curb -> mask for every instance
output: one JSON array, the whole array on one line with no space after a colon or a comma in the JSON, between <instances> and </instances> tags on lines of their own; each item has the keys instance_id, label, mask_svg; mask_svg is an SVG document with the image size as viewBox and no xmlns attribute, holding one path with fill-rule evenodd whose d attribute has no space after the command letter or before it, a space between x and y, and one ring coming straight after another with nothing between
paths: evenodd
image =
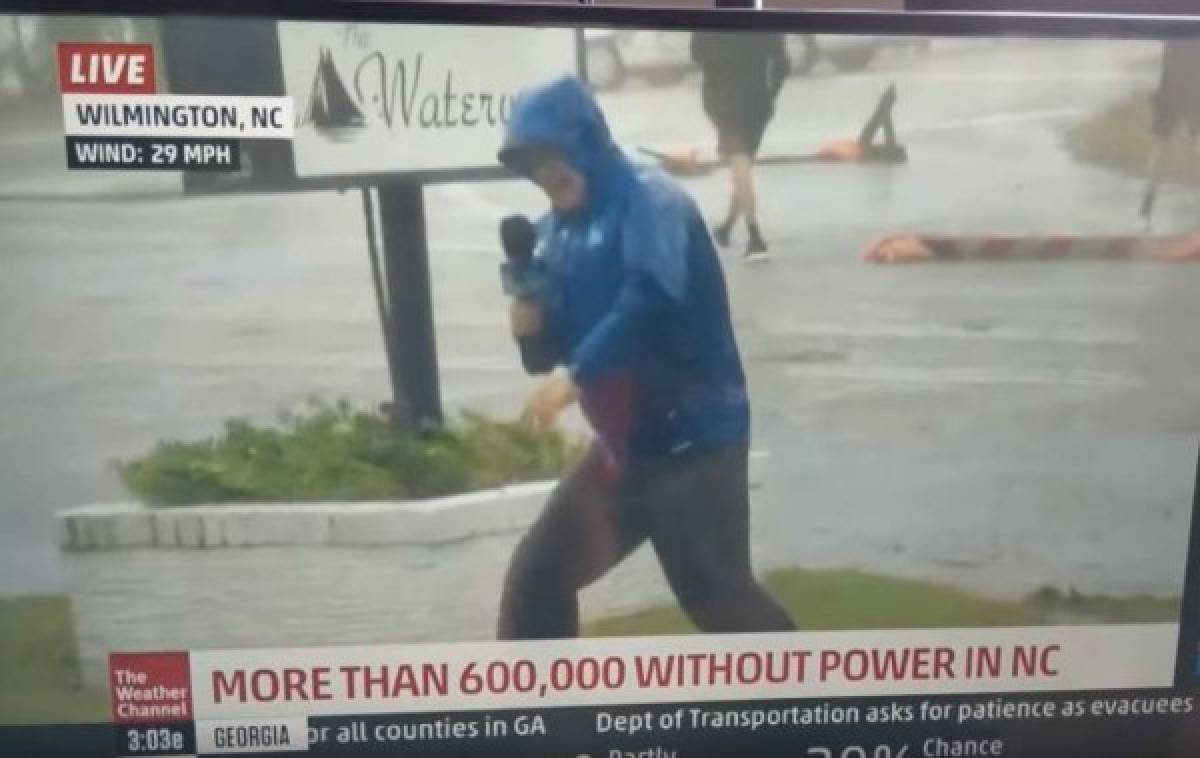
<instances>
[{"instance_id":1,"label":"curb","mask_svg":"<svg viewBox=\"0 0 1200 758\"><path fill-rule=\"evenodd\" d=\"M862 253L864 262L882 264L986 261L1087 260L1145 260L1167 262L1200 262L1200 232L1188 234L1156 237L1136 236L1098 236L1094 237L1061 235L1035 236L964 236L905 234L888 235L869 244Z\"/></svg>"},{"instance_id":2,"label":"curb","mask_svg":"<svg viewBox=\"0 0 1200 758\"><path fill-rule=\"evenodd\" d=\"M101 503L58 511L60 551L75 554L136 550L210 550L277 547L347 548L373 546L437 546L485 536L525 530L535 521L558 480L545 480L510 485L498 488L413 501L256 503L151 507L133 503ZM751 450L748 461L751 489L762 486L769 451Z\"/></svg>"},{"instance_id":3,"label":"curb","mask_svg":"<svg viewBox=\"0 0 1200 758\"><path fill-rule=\"evenodd\" d=\"M142 549L156 550L291 547L437 546L484 535L523 530L536 518L556 481L543 481L425 500L402 502L340 502L203 505L152 508L133 503L99 504L59 512L60 548L64 553L88 553Z\"/></svg>"},{"instance_id":4,"label":"curb","mask_svg":"<svg viewBox=\"0 0 1200 758\"><path fill-rule=\"evenodd\" d=\"M815 152L799 154L778 154L758 157L754 164L760 166L782 166L821 163L826 164L896 164L907 162L907 153L903 146L887 146L861 145L856 139L833 140L820 146ZM639 152L656 160L662 169L673 176L685 177L706 176L725 166L725 161L719 159L701 158L699 150L694 148L670 153L639 147Z\"/></svg>"}]
</instances>

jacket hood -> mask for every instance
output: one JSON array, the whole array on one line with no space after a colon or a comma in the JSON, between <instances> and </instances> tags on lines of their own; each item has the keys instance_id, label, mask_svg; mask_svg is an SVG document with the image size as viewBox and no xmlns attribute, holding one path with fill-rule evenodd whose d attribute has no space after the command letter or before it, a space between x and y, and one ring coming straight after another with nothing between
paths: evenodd
<instances>
[{"instance_id":1,"label":"jacket hood","mask_svg":"<svg viewBox=\"0 0 1200 758\"><path fill-rule=\"evenodd\" d=\"M643 273L673 300L682 301L686 293L689 226L698 215L689 196L657 170L640 170L614 142L602 112L583 83L572 77L563 77L521 92L514 103L499 161L518 173L528 177L528 164L522 160L534 151L551 150L560 154L587 182L587 197L584 208L564 214L573 219L611 212L621 213L618 233L610 240L627 270Z\"/></svg>"},{"instance_id":2,"label":"jacket hood","mask_svg":"<svg viewBox=\"0 0 1200 758\"><path fill-rule=\"evenodd\" d=\"M584 177L593 200L605 200L604 195L615 189L620 176L632 177L633 170L615 143L602 112L585 85L577 78L565 76L545 84L526 89L518 95L514 104L503 145L498 154L500 162L520 174L528 175L521 158L533 151L549 149L561 153L570 165Z\"/></svg>"}]
</instances>

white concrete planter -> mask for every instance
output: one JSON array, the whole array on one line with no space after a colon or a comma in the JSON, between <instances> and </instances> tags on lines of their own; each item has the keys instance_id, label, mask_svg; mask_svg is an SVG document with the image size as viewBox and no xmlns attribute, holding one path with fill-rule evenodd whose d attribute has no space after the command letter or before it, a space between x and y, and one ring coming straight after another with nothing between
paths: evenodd
<instances>
[{"instance_id":1,"label":"white concrete planter","mask_svg":"<svg viewBox=\"0 0 1200 758\"><path fill-rule=\"evenodd\" d=\"M538 483L412 503L358 503L192 506L158 510L138 505L96 505L60 512L61 542L85 682L103 686L110 650L164 650L406 642L491 638L494 633L500 588L512 549L539 512L554 482ZM594 616L642 606L671 597L650 553L644 549L583 595L584 612Z\"/></svg>"},{"instance_id":2,"label":"white concrete planter","mask_svg":"<svg viewBox=\"0 0 1200 758\"><path fill-rule=\"evenodd\" d=\"M109 651L294 646L485 639L493 636L502 579L513 548L540 511L554 482L540 482L416 502L231 505L152 508L132 504L94 505L60 512L61 541L85 682L103 685ZM611 574L582 593L584 615L592 617L636 609L672 597L649 549L644 547Z\"/></svg>"}]
</instances>

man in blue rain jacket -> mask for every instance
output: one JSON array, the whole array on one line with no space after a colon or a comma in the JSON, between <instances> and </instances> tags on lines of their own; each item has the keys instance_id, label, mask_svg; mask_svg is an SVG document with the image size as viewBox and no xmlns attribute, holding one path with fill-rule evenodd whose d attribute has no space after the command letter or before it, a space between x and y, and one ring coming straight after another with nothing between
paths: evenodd
<instances>
[{"instance_id":1,"label":"man in blue rain jacket","mask_svg":"<svg viewBox=\"0 0 1200 758\"><path fill-rule=\"evenodd\" d=\"M584 460L561 480L540 517L515 552L506 577L498 631L500 638L556 638L578 634L577 591L602 575L649 538L671 587L696 627L707 632L788 630L794 628L788 616L759 586L752 574L749 554L747 472L749 416L745 379L731 323L723 272L703 219L690 197L662 172L635 166L615 145L602 113L585 87L575 78L565 78L525 91L516 99L499 159L544 190L553 208L539 224L537 254L547 271L545 290L537 301L515 300L509 313L515 337L539 342L545 375L527 402L526 418L536 426L551 426L561 411L578 399L596 437Z\"/></svg>"}]
</instances>

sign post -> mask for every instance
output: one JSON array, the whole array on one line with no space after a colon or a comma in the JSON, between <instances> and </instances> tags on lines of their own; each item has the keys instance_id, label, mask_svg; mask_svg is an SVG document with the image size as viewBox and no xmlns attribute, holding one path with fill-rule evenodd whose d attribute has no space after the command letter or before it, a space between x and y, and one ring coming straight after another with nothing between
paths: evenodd
<instances>
[{"instance_id":1,"label":"sign post","mask_svg":"<svg viewBox=\"0 0 1200 758\"><path fill-rule=\"evenodd\" d=\"M378 187L387 307L383 312L388 320L384 333L386 341L393 396L391 415L393 422L402 427L420 429L441 424L443 419L434 324L423 184L401 180L382 184Z\"/></svg>"}]
</instances>

